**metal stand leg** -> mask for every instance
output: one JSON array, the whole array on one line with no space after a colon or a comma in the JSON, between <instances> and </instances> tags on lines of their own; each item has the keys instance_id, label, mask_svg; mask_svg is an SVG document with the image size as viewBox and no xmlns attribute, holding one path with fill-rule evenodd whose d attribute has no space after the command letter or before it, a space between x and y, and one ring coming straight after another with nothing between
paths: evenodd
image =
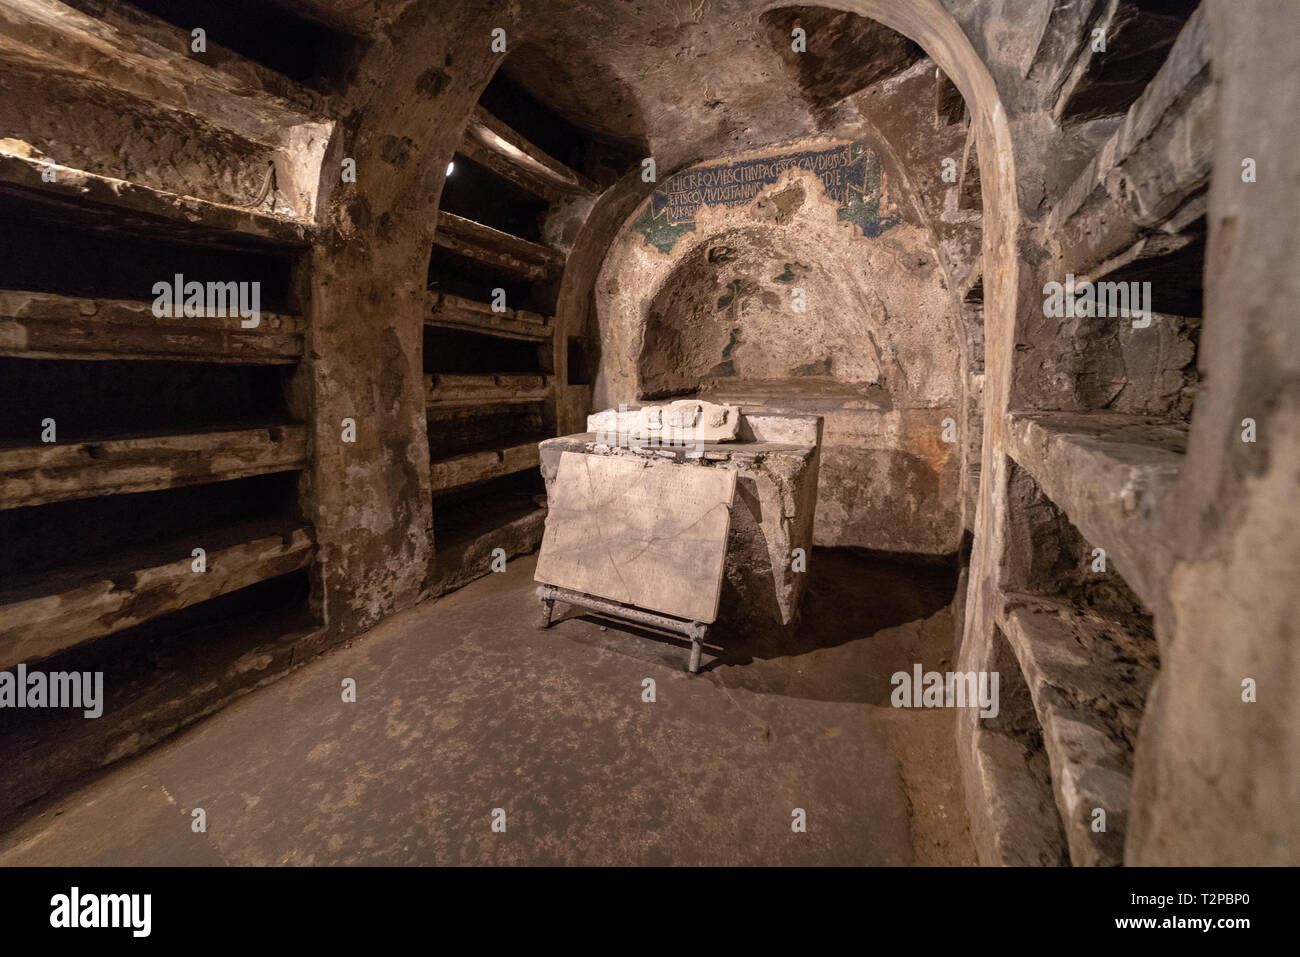
<instances>
[{"instance_id":1,"label":"metal stand leg","mask_svg":"<svg viewBox=\"0 0 1300 957\"><path fill-rule=\"evenodd\" d=\"M538 626L538 630L544 630L549 628L552 622L553 611L555 602L555 595L556 589L552 586L543 586L538 588L537 593L542 605L542 614Z\"/></svg>"},{"instance_id":2,"label":"metal stand leg","mask_svg":"<svg viewBox=\"0 0 1300 957\"><path fill-rule=\"evenodd\" d=\"M624 605L604 599L551 585L542 585L537 590L537 595L542 604L542 613L538 625L539 630L548 629L552 623L553 607L557 600L576 607L586 608L616 619L662 629L691 640L691 648L688 669L692 675L699 672L703 647L710 625L696 621L689 621Z\"/></svg>"},{"instance_id":3,"label":"metal stand leg","mask_svg":"<svg viewBox=\"0 0 1300 957\"><path fill-rule=\"evenodd\" d=\"M704 638L707 632L707 626L699 623L692 623L689 630L689 637L691 641L691 648L688 671L693 674L697 674L699 670Z\"/></svg>"}]
</instances>

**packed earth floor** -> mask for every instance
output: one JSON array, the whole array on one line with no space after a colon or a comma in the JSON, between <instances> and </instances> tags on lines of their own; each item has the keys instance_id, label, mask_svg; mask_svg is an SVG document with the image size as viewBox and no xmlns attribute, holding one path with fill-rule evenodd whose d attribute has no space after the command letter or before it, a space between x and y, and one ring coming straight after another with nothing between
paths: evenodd
<instances>
[{"instance_id":1,"label":"packed earth floor","mask_svg":"<svg viewBox=\"0 0 1300 957\"><path fill-rule=\"evenodd\" d=\"M0 842L0 864L190 865L217 864L888 864L974 864L975 858L961 798L953 710L893 709L889 676L920 661L928 671L949 669L955 573L945 564L917 564L844 550L819 550L798 636L779 647L728 641L722 629L700 675L685 673L686 650L667 639L568 609L548 632L536 631L535 556L526 556L442 599L424 602L90 781L38 803ZM343 701L348 678L355 680L356 701ZM802 809L806 830L795 830L796 809Z\"/></svg>"}]
</instances>

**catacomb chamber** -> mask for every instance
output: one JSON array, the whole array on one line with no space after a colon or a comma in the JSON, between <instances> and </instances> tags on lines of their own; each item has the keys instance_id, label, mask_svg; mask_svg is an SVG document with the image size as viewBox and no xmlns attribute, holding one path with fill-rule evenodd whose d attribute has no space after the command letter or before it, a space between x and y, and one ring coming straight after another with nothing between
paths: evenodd
<instances>
[{"instance_id":1,"label":"catacomb chamber","mask_svg":"<svg viewBox=\"0 0 1300 957\"><path fill-rule=\"evenodd\" d=\"M1291 863L1296 859L1295 736L1284 690L1295 677L1292 582L1297 569L1293 304L1295 121L1279 113L1296 76L1284 3L1026 0L1013 11L946 0L845 0L834 9L810 4L524 5L503 12L471 4L26 0L0 13L0 533L0 666L105 671L113 705L90 725L57 713L6 713L4 820L157 743L413 608L424 610L534 553L545 531L554 451L592 452L586 417L604 410L683 400L739 407L755 432L713 461L741 473L722 608L743 632L746 608L795 632L720 667L760 671L770 661L826 662L842 644L800 639L793 595L816 586L817 560L795 572L794 549L826 555L825 569L902 556L951 571L949 670L1004 675L999 717L960 711L947 727L974 854L981 863ZM260 315L155 312L153 286L174 279L258 287ZM1052 284L1123 290L1145 303L1137 315L1051 309ZM761 451L763 422L818 422L817 435Z\"/></svg>"}]
</instances>

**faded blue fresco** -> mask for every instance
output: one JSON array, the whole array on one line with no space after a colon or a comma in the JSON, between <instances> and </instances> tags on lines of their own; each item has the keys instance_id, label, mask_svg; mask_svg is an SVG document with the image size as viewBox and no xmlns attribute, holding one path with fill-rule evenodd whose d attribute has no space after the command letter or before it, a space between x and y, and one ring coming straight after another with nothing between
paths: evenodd
<instances>
[{"instance_id":1,"label":"faded blue fresco","mask_svg":"<svg viewBox=\"0 0 1300 957\"><path fill-rule=\"evenodd\" d=\"M793 167L815 171L821 179L825 193L839 204L838 220L854 223L864 236L876 237L899 222L898 216L881 215L882 177L879 157L857 142L825 149L801 151L713 166L695 167L675 174L657 186L640 216L632 223L647 243L668 254L682 236L695 231L695 219L700 207L721 205L732 208L748 205L759 193L776 182L785 171Z\"/></svg>"}]
</instances>

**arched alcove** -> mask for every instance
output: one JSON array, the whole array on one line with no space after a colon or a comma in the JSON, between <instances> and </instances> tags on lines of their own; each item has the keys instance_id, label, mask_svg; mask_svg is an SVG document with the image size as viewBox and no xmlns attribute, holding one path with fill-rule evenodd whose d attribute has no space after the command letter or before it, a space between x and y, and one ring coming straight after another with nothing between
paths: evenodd
<instances>
[{"instance_id":1,"label":"arched alcove","mask_svg":"<svg viewBox=\"0 0 1300 957\"><path fill-rule=\"evenodd\" d=\"M909 391L924 376L918 362L909 381L896 340L905 324L911 331L933 334L949 317L918 302L916 309L892 322L870 259L847 241L823 246L812 229L780 237L759 226L725 231L691 244L650 300L637 366L638 398L649 399L705 392L736 398L858 399L889 407L895 394ZM934 274L934 261L920 252L908 264L921 274ZM949 362L947 381L936 389L951 403L956 362ZM931 291L924 278L910 275L919 297ZM784 192L802 198L803 188L795 185Z\"/></svg>"},{"instance_id":2,"label":"arched alcove","mask_svg":"<svg viewBox=\"0 0 1300 957\"><path fill-rule=\"evenodd\" d=\"M814 141L704 163L676 175L635 214L601 270L607 290L630 271L644 280L597 301L602 334L633 345L635 357L602 350L604 381L622 383L617 402L697 395L756 411L796 410L823 416L824 428L815 541L822 545L940 554L955 551L961 535L960 445L955 441L963 394L959 317L917 202L873 151L858 143ZM727 203L710 183L760 175L772 169L782 170L743 200ZM685 206L656 212L664 197L680 197ZM688 214L691 218L674 227L665 219Z\"/></svg>"}]
</instances>

